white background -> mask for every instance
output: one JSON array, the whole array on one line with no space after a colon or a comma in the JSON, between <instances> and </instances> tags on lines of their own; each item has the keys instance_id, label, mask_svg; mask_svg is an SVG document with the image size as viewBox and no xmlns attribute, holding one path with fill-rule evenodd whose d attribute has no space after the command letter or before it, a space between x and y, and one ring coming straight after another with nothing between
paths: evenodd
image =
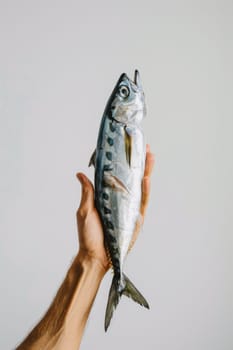
<instances>
[{"instance_id":1,"label":"white background","mask_svg":"<svg viewBox=\"0 0 233 350\"><path fill-rule=\"evenodd\" d=\"M81 348L85 350L95 349L228 350L233 349L233 304L232 241L233 221L232 217L233 177L233 2L225 0L179 1L109 1L33 0L9 1L0 0L0 176L0 216L1 252L0 349L13 349L44 314L63 279L77 250L75 213L80 197L80 187L75 177L76 171L83 171L93 178L93 170L86 167L95 146L100 119L107 99L120 74L124 71L132 77L135 68L139 69L147 99L148 115L144 123L146 138L156 156L156 167L153 175L151 201L143 231L127 263L126 270L128 275L149 301L152 310L148 311L123 297L114 317L109 332L105 335L103 326L105 309L111 276L107 275L101 286L87 326Z\"/></svg>"}]
</instances>

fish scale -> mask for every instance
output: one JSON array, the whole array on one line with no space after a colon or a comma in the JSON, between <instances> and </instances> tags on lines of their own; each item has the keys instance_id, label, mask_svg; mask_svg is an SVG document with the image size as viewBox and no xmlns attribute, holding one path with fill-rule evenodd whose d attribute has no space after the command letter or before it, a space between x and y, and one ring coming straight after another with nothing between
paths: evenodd
<instances>
[{"instance_id":1,"label":"fish scale","mask_svg":"<svg viewBox=\"0 0 233 350\"><path fill-rule=\"evenodd\" d=\"M105 317L105 330L108 329L113 313L122 295L129 297L144 307L149 308L148 303L142 295L123 272L124 264L137 221L140 215L141 189L141 183L144 171L145 157L145 150L144 139L141 127L141 122L145 115L145 104L144 95L138 71L135 71L134 80L130 80L125 73L121 75L108 101L101 121L96 149L92 156L89 164L95 165L95 204L100 216L103 227L106 248L110 257L114 273L112 283L109 294Z\"/></svg>"}]
</instances>

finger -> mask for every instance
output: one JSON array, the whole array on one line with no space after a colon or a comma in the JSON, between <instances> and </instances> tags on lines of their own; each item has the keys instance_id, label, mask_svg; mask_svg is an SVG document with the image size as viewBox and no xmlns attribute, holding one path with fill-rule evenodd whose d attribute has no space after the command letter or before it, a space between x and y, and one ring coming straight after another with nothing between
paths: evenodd
<instances>
[{"instance_id":1,"label":"finger","mask_svg":"<svg viewBox=\"0 0 233 350\"><path fill-rule=\"evenodd\" d=\"M142 183L142 196L140 208L140 216L136 223L134 231L130 244L128 251L129 252L132 248L140 232L140 230L144 220L145 214L148 204L149 200L150 188L150 177L147 176L143 178Z\"/></svg>"},{"instance_id":2,"label":"finger","mask_svg":"<svg viewBox=\"0 0 233 350\"><path fill-rule=\"evenodd\" d=\"M88 209L93 209L94 207L94 188L90 180L82 173L78 173L76 176L80 182L82 189L81 201L80 202L79 210L83 210L82 211L87 213Z\"/></svg>"},{"instance_id":3,"label":"finger","mask_svg":"<svg viewBox=\"0 0 233 350\"><path fill-rule=\"evenodd\" d=\"M144 176L151 176L152 171L154 166L155 160L154 154L150 152L150 147L151 146L147 145L146 150L146 156L145 165Z\"/></svg>"},{"instance_id":4,"label":"finger","mask_svg":"<svg viewBox=\"0 0 233 350\"><path fill-rule=\"evenodd\" d=\"M145 169L144 176L142 182L142 196L140 208L140 216L136 223L134 231L129 247L128 252L131 250L140 232L141 226L142 226L145 214L148 204L149 200L150 188L150 178L153 168L155 161L154 156L150 151L150 147L147 143L146 148L146 154Z\"/></svg>"},{"instance_id":5,"label":"finger","mask_svg":"<svg viewBox=\"0 0 233 350\"><path fill-rule=\"evenodd\" d=\"M148 204L149 200L150 188L150 178L148 177L144 177L142 184L142 197L140 209L140 216L136 223L134 232L130 244L128 252L129 251L130 251L134 244L140 232L141 227L143 223L145 214Z\"/></svg>"},{"instance_id":6,"label":"finger","mask_svg":"<svg viewBox=\"0 0 233 350\"><path fill-rule=\"evenodd\" d=\"M146 210L148 205L150 192L150 187L151 181L150 183L150 178L151 177L147 176L143 178L142 185L142 195L140 211L142 216L144 217L145 215Z\"/></svg>"},{"instance_id":7,"label":"finger","mask_svg":"<svg viewBox=\"0 0 233 350\"><path fill-rule=\"evenodd\" d=\"M143 218L140 216L136 223L133 235L128 249L128 252L130 252L130 251L134 245L140 232L141 227L143 222Z\"/></svg>"}]
</instances>

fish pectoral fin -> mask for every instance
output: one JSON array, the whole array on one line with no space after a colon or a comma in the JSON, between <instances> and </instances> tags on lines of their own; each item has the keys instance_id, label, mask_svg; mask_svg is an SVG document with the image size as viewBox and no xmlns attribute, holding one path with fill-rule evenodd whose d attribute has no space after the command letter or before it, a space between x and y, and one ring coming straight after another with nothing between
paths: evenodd
<instances>
[{"instance_id":1,"label":"fish pectoral fin","mask_svg":"<svg viewBox=\"0 0 233 350\"><path fill-rule=\"evenodd\" d=\"M131 162L132 148L132 133L127 129L129 128L125 127L125 135L124 139L125 143L125 151L127 163L128 163L130 167L131 166Z\"/></svg>"},{"instance_id":2,"label":"fish pectoral fin","mask_svg":"<svg viewBox=\"0 0 233 350\"><path fill-rule=\"evenodd\" d=\"M89 162L88 166L90 167L92 164L95 168L96 162L96 150L95 150L92 155Z\"/></svg>"},{"instance_id":3,"label":"fish pectoral fin","mask_svg":"<svg viewBox=\"0 0 233 350\"><path fill-rule=\"evenodd\" d=\"M106 185L110 187L114 190L123 192L128 193L129 193L129 191L128 189L120 179L115 176L108 173L105 173L103 178L105 185Z\"/></svg>"}]
</instances>

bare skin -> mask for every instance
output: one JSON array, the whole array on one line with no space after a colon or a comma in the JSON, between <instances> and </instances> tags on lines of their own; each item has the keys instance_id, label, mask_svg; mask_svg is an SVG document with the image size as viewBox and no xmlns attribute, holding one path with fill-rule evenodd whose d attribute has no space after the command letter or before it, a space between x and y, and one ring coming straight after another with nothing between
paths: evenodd
<instances>
[{"instance_id":1,"label":"bare skin","mask_svg":"<svg viewBox=\"0 0 233 350\"><path fill-rule=\"evenodd\" d=\"M104 235L100 218L94 204L94 189L90 180L82 173L76 174L82 186L82 193L80 205L77 214L77 218L79 245L79 251L66 275L65 279L58 291L51 305L43 318L30 333L27 337L15 350L75 350L79 349L84 329L96 295L101 282L105 274L108 270L110 266L110 262L104 246ZM140 230L140 227L144 219L146 210L148 205L150 190L150 179L154 164L154 157L150 150L149 146L147 146L145 169L142 185L141 217L136 225L130 248L131 249L136 240Z\"/></svg>"}]
</instances>

